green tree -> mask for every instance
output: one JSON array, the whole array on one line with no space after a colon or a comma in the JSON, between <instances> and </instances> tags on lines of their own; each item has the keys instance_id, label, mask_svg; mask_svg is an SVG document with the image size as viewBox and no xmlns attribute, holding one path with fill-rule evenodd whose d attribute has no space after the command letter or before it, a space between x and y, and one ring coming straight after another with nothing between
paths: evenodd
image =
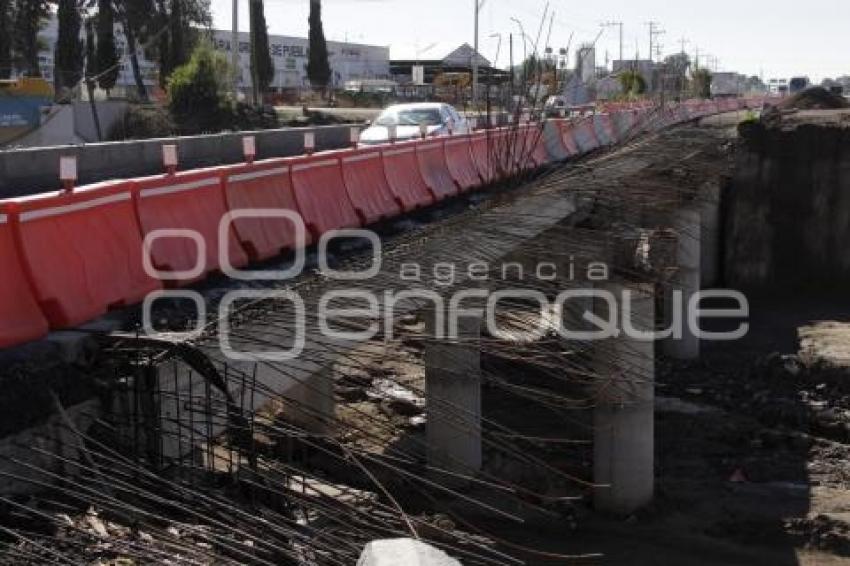
<instances>
[{"instance_id":1,"label":"green tree","mask_svg":"<svg viewBox=\"0 0 850 566\"><path fill-rule=\"evenodd\" d=\"M82 21L80 10L77 0L59 0L57 9L58 33L54 56L54 85L57 98L61 98L62 90L75 88L82 77L84 60L83 53L84 48L80 36Z\"/></svg>"},{"instance_id":2,"label":"green tree","mask_svg":"<svg viewBox=\"0 0 850 566\"><path fill-rule=\"evenodd\" d=\"M168 82L168 101L169 109L181 133L217 132L229 125L232 112L228 105L226 92L229 85L229 70L226 59L214 51L210 45L202 43L196 47L187 63L173 70Z\"/></svg>"},{"instance_id":3,"label":"green tree","mask_svg":"<svg viewBox=\"0 0 850 566\"><path fill-rule=\"evenodd\" d=\"M169 56L169 68L175 69L185 64L189 58L189 53L186 35L184 25L183 0L171 0L169 22L170 26L169 33L170 37Z\"/></svg>"},{"instance_id":4,"label":"green tree","mask_svg":"<svg viewBox=\"0 0 850 566\"><path fill-rule=\"evenodd\" d=\"M92 116L98 139L102 141L103 137L94 96L95 86L95 78L98 73L97 53L96 44L95 24L92 18L87 18L85 24L86 37L85 46L85 80Z\"/></svg>"},{"instance_id":5,"label":"green tree","mask_svg":"<svg viewBox=\"0 0 850 566\"><path fill-rule=\"evenodd\" d=\"M321 0L310 0L309 31L309 48L307 70L308 79L314 88L319 88L325 91L330 81L331 71L328 59L328 52L321 16Z\"/></svg>"},{"instance_id":6,"label":"green tree","mask_svg":"<svg viewBox=\"0 0 850 566\"><path fill-rule=\"evenodd\" d=\"M10 77L13 65L12 56L12 25L14 16L12 0L0 0L0 79L6 79Z\"/></svg>"},{"instance_id":7,"label":"green tree","mask_svg":"<svg viewBox=\"0 0 850 566\"><path fill-rule=\"evenodd\" d=\"M115 86L120 70L118 65L119 60L114 33L114 8L111 0L98 0L97 29L97 38L96 53L98 73L98 85L108 92Z\"/></svg>"},{"instance_id":8,"label":"green tree","mask_svg":"<svg viewBox=\"0 0 850 566\"><path fill-rule=\"evenodd\" d=\"M42 45L38 36L45 24L49 11L47 0L18 0L15 4L15 13L12 40L13 59L17 68L26 76L35 77L41 77L41 72L39 64L39 52Z\"/></svg>"},{"instance_id":9,"label":"green tree","mask_svg":"<svg viewBox=\"0 0 850 566\"><path fill-rule=\"evenodd\" d=\"M254 103L259 104L262 99L262 94L266 92L274 77L274 65L270 53L267 27L264 14L263 0L250 0L250 30L251 52L251 67Z\"/></svg>"},{"instance_id":10,"label":"green tree","mask_svg":"<svg viewBox=\"0 0 850 566\"><path fill-rule=\"evenodd\" d=\"M96 37L94 29L94 22L92 18L87 18L85 22L85 32L86 36L85 45L85 78L89 81L93 79L98 73L96 43Z\"/></svg>"},{"instance_id":11,"label":"green tree","mask_svg":"<svg viewBox=\"0 0 850 566\"><path fill-rule=\"evenodd\" d=\"M691 85L692 95L698 98L708 99L711 98L711 91L712 75L710 71L704 68L701 68L694 71L692 76Z\"/></svg>"},{"instance_id":12,"label":"green tree","mask_svg":"<svg viewBox=\"0 0 850 566\"><path fill-rule=\"evenodd\" d=\"M127 50L139 100L147 102L148 96L147 91L139 64L139 41L144 42L149 39L150 29L155 25L157 13L153 0L116 0L116 10L122 25L127 43Z\"/></svg>"},{"instance_id":13,"label":"green tree","mask_svg":"<svg viewBox=\"0 0 850 566\"><path fill-rule=\"evenodd\" d=\"M151 59L158 59L160 63L160 85L166 86L169 77L175 68L186 63L202 36L211 28L212 22L209 0L156 0L155 29L166 31L159 35L158 44L146 52Z\"/></svg>"},{"instance_id":14,"label":"green tree","mask_svg":"<svg viewBox=\"0 0 850 566\"><path fill-rule=\"evenodd\" d=\"M622 72L619 76L619 79L624 95L629 96L638 96L646 93L647 87L646 81L641 74L636 71L630 70Z\"/></svg>"}]
</instances>

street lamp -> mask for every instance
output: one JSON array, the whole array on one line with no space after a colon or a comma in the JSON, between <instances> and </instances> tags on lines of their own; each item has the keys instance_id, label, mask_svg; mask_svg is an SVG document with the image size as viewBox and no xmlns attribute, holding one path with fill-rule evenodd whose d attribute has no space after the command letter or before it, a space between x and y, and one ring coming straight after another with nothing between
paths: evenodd
<instances>
[{"instance_id":1,"label":"street lamp","mask_svg":"<svg viewBox=\"0 0 850 566\"><path fill-rule=\"evenodd\" d=\"M493 63L493 67L497 67L499 58L502 40L502 33L494 33L489 36L491 38L498 38L498 42L497 46L496 55Z\"/></svg>"}]
</instances>

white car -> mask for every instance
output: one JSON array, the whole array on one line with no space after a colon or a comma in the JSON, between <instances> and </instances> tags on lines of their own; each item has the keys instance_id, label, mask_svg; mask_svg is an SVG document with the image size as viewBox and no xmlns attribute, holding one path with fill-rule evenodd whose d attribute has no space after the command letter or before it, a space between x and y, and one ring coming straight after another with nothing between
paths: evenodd
<instances>
[{"instance_id":1,"label":"white car","mask_svg":"<svg viewBox=\"0 0 850 566\"><path fill-rule=\"evenodd\" d=\"M367 145L384 144L390 142L390 131L393 126L396 130L395 141L415 139L422 137L422 128L426 128L426 136L431 137L449 135L450 133L461 134L469 133L471 129L467 120L462 116L450 105L441 103L418 103L391 106L385 109L373 123L360 134L360 143Z\"/></svg>"}]
</instances>

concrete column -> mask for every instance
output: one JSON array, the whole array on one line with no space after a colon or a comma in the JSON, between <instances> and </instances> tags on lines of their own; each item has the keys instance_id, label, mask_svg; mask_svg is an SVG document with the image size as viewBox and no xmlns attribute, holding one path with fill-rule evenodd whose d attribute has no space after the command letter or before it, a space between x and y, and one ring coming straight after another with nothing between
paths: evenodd
<instances>
[{"instance_id":1,"label":"concrete column","mask_svg":"<svg viewBox=\"0 0 850 566\"><path fill-rule=\"evenodd\" d=\"M448 335L445 339L436 339L435 313L433 309L426 317L428 342L424 354L426 379L427 439L427 458L429 465L460 473L475 473L481 469L482 461L481 428L481 391L480 338L482 315L459 317L457 337ZM446 328L451 314L447 313Z\"/></svg>"},{"instance_id":2,"label":"concrete column","mask_svg":"<svg viewBox=\"0 0 850 566\"><path fill-rule=\"evenodd\" d=\"M720 251L721 221L720 212L721 188L718 182L712 181L704 185L701 190L700 218L701 222L701 261L700 265L701 273L701 288L705 289L714 287L719 283L720 269Z\"/></svg>"},{"instance_id":3,"label":"concrete column","mask_svg":"<svg viewBox=\"0 0 850 566\"><path fill-rule=\"evenodd\" d=\"M701 217L699 209L684 208L675 212L673 218L673 228L676 234L676 253L677 273L665 292L665 322L669 323L675 315L681 318L682 336L673 336L663 341L663 352L673 359L686 360L698 359L700 354L699 339L691 332L687 323L687 305L691 297L700 290L701 278ZM674 291L681 291L682 295L681 308L674 304L673 295Z\"/></svg>"},{"instance_id":4,"label":"concrete column","mask_svg":"<svg viewBox=\"0 0 850 566\"><path fill-rule=\"evenodd\" d=\"M618 337L596 343L594 351L594 365L599 380L595 387L596 403L593 416L594 430L594 482L597 486L594 496L595 507L600 511L624 515L630 514L651 501L654 493L654 341L638 339L622 334ZM632 325L639 330L652 331L655 327L655 298L653 285L626 286L608 283L604 288L612 292L617 298L618 305L622 305L622 292L627 289L632 290L631 315ZM607 307L600 307L600 316L608 317Z\"/></svg>"},{"instance_id":5,"label":"concrete column","mask_svg":"<svg viewBox=\"0 0 850 566\"><path fill-rule=\"evenodd\" d=\"M301 383L296 383L280 395L283 399L293 402L285 408L286 417L294 424L310 432L321 434L329 433L335 417L334 380L335 371L333 362L328 364Z\"/></svg>"}]
</instances>

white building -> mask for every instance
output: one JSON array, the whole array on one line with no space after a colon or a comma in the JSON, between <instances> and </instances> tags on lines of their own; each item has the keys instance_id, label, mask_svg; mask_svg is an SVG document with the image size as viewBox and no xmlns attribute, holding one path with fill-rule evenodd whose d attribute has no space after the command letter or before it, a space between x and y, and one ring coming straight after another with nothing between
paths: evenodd
<instances>
[{"instance_id":1,"label":"white building","mask_svg":"<svg viewBox=\"0 0 850 566\"><path fill-rule=\"evenodd\" d=\"M342 88L347 82L369 79L390 79L389 48L385 47L328 41L329 61L332 73L331 83L334 88ZM308 86L306 71L308 46L308 40L303 38L269 35L270 52L276 69L272 88L288 88ZM39 56L43 77L52 83L54 50L58 32L57 19L52 15L40 36L45 48ZM134 87L135 83L122 27L116 23L115 30L115 39L120 59L120 73L116 83L117 90ZM242 31L239 35L239 46L241 74L241 88L246 91L251 89L250 55L250 34ZM158 85L158 66L153 62L146 60L140 47L138 52L139 66L146 86ZM213 44L215 49L226 53L230 62L231 31L215 30L213 34Z\"/></svg>"},{"instance_id":2,"label":"white building","mask_svg":"<svg viewBox=\"0 0 850 566\"><path fill-rule=\"evenodd\" d=\"M328 41L329 63L332 71L331 86L341 89L347 82L371 79L390 79L389 48L386 47ZM275 76L271 86L275 88L288 88L309 86L306 70L308 59L308 40L303 38L269 35L270 50L275 69ZM246 32L239 34L239 53L241 72L241 87L246 90L251 87L250 56L250 34ZM228 31L215 30L213 38L215 49L224 52L230 59L232 34Z\"/></svg>"}]
</instances>

